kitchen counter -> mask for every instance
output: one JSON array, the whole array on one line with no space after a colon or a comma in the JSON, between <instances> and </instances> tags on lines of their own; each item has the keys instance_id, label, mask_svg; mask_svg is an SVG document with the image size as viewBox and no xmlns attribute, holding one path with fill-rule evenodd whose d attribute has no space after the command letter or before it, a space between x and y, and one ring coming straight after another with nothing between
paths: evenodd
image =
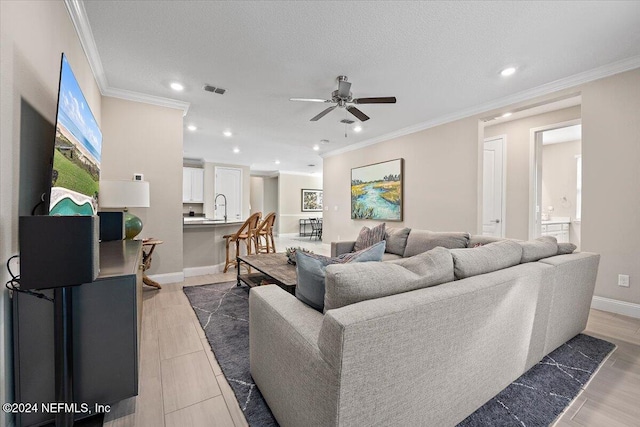
<instances>
[{"instance_id":1,"label":"kitchen counter","mask_svg":"<svg viewBox=\"0 0 640 427\"><path fill-rule=\"evenodd\" d=\"M553 217L548 220L542 220L541 223L542 225L559 224L568 224L571 222L570 217Z\"/></svg>"},{"instance_id":2,"label":"kitchen counter","mask_svg":"<svg viewBox=\"0 0 640 427\"><path fill-rule=\"evenodd\" d=\"M226 221L222 220L214 220L205 218L191 217L185 217L183 220L183 226L186 228L196 227L196 228L205 226L208 227L231 226L229 225L239 226L243 224L245 220L230 220Z\"/></svg>"}]
</instances>

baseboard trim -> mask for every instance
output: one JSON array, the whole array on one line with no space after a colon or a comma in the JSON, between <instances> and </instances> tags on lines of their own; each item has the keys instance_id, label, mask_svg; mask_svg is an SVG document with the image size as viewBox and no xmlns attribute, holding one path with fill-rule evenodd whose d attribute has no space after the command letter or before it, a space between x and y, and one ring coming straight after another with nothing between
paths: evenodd
<instances>
[{"instance_id":1,"label":"baseboard trim","mask_svg":"<svg viewBox=\"0 0 640 427\"><path fill-rule=\"evenodd\" d=\"M191 277L212 274L222 273L224 268L225 263L221 263L221 264L205 266L184 268L183 273L184 271L184 277Z\"/></svg>"},{"instance_id":2,"label":"baseboard trim","mask_svg":"<svg viewBox=\"0 0 640 427\"><path fill-rule=\"evenodd\" d=\"M176 283L184 281L184 277L185 277L184 273L180 272L172 272L174 273L169 273L149 275L148 277L153 280L160 284L165 284Z\"/></svg>"},{"instance_id":3,"label":"baseboard trim","mask_svg":"<svg viewBox=\"0 0 640 427\"><path fill-rule=\"evenodd\" d=\"M594 296L592 300L591 307L595 309L611 312L640 319L640 304L632 303L598 296Z\"/></svg>"}]
</instances>

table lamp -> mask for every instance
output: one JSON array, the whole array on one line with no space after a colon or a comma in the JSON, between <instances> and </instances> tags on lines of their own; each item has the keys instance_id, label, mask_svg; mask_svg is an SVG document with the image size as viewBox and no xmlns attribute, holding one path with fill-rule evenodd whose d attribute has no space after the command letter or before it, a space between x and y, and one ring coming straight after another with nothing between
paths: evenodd
<instances>
[{"instance_id":1,"label":"table lamp","mask_svg":"<svg viewBox=\"0 0 640 427\"><path fill-rule=\"evenodd\" d=\"M140 218L128 212L128 208L139 207L150 207L149 186L149 182L143 181L115 180L111 181L107 180L101 180L99 184L99 208L123 208L125 215L125 233L126 239L132 239L142 231L143 225Z\"/></svg>"}]
</instances>

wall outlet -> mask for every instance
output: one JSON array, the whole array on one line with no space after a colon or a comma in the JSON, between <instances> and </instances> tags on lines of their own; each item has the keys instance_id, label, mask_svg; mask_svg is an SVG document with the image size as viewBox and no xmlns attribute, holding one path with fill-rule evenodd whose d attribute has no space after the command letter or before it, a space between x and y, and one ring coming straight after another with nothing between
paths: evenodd
<instances>
[{"instance_id":1,"label":"wall outlet","mask_svg":"<svg viewBox=\"0 0 640 427\"><path fill-rule=\"evenodd\" d=\"M618 286L625 287L629 287L630 285L630 280L629 275L619 274L618 277Z\"/></svg>"}]
</instances>

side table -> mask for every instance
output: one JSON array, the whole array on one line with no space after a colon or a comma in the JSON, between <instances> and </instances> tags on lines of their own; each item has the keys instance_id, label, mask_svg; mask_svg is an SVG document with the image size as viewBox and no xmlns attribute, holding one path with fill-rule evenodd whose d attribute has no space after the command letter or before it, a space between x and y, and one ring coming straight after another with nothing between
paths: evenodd
<instances>
[{"instance_id":1,"label":"side table","mask_svg":"<svg viewBox=\"0 0 640 427\"><path fill-rule=\"evenodd\" d=\"M156 246L163 243L163 241L158 239L153 238L143 239L143 271L147 270L151 267L152 255ZM143 283L161 290L161 285L148 277L147 275L143 273Z\"/></svg>"}]
</instances>

